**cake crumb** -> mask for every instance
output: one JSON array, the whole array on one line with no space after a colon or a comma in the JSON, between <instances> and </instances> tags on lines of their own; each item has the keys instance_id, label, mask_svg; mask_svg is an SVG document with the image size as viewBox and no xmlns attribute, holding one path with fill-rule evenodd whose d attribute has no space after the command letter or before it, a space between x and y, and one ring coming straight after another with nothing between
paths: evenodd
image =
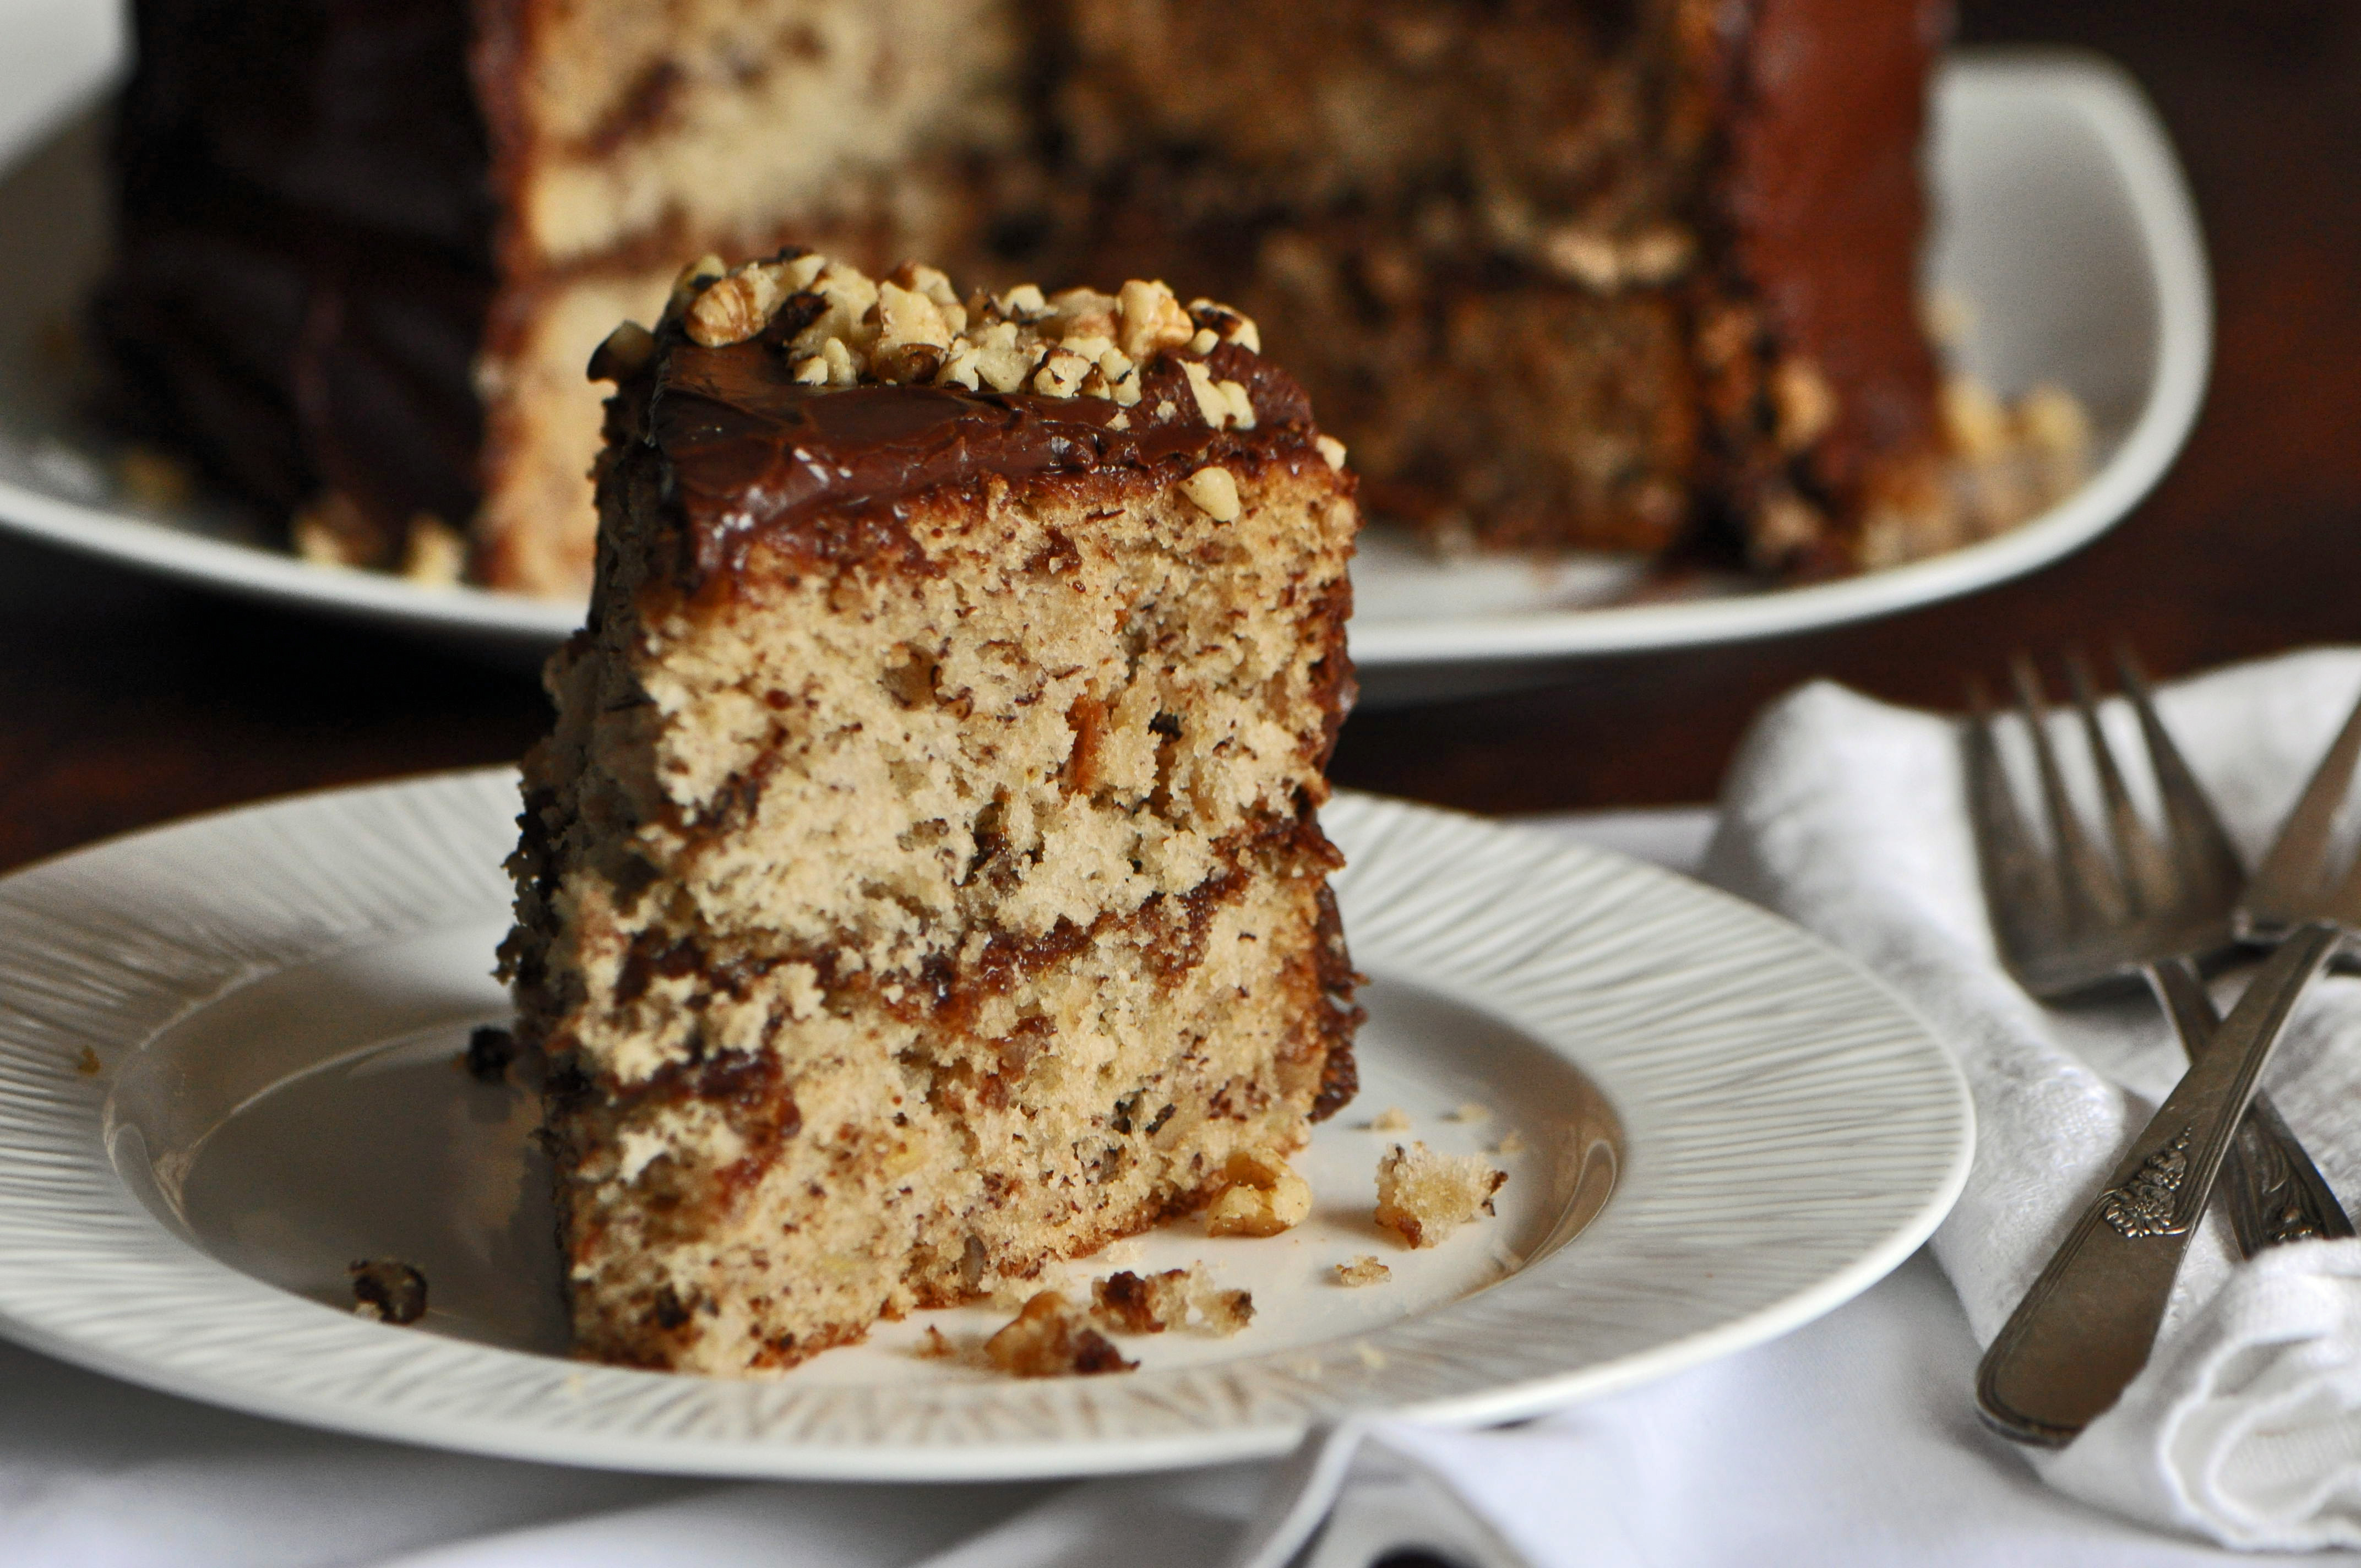
<instances>
[{"instance_id":1,"label":"cake crumb","mask_svg":"<svg viewBox=\"0 0 2361 1568\"><path fill-rule=\"evenodd\" d=\"M1095 1255L1099 1261L1115 1266L1128 1266L1141 1261L1145 1255L1145 1248L1136 1237L1128 1237L1104 1246Z\"/></svg>"},{"instance_id":2,"label":"cake crumb","mask_svg":"<svg viewBox=\"0 0 2361 1568\"><path fill-rule=\"evenodd\" d=\"M937 1327L929 1325L924 1330L923 1336L913 1353L922 1359L944 1360L958 1359L959 1350Z\"/></svg>"},{"instance_id":3,"label":"cake crumb","mask_svg":"<svg viewBox=\"0 0 2361 1568\"><path fill-rule=\"evenodd\" d=\"M1461 1104L1448 1117L1450 1121L1465 1124L1479 1123L1488 1120L1491 1115L1490 1109L1480 1104L1471 1102Z\"/></svg>"},{"instance_id":4,"label":"cake crumb","mask_svg":"<svg viewBox=\"0 0 2361 1568\"><path fill-rule=\"evenodd\" d=\"M427 1302L427 1281L423 1273L412 1265L394 1258L354 1261L348 1267L357 1316L397 1325L412 1323L424 1315Z\"/></svg>"},{"instance_id":5,"label":"cake crumb","mask_svg":"<svg viewBox=\"0 0 2361 1568\"><path fill-rule=\"evenodd\" d=\"M1312 1204L1310 1185L1280 1158L1258 1151L1244 1150L1232 1154L1223 1173L1229 1184L1207 1212L1208 1235L1270 1236L1291 1228L1309 1215Z\"/></svg>"},{"instance_id":6,"label":"cake crumb","mask_svg":"<svg viewBox=\"0 0 2361 1568\"><path fill-rule=\"evenodd\" d=\"M1390 1268L1374 1255L1361 1255L1346 1262L1334 1265L1338 1284L1349 1288L1366 1287L1382 1283L1390 1278Z\"/></svg>"},{"instance_id":7,"label":"cake crumb","mask_svg":"<svg viewBox=\"0 0 2361 1568\"><path fill-rule=\"evenodd\" d=\"M1383 1369L1388 1364L1388 1359L1384 1353L1366 1341L1356 1341L1354 1347L1356 1354L1367 1369L1375 1371Z\"/></svg>"},{"instance_id":8,"label":"cake crumb","mask_svg":"<svg viewBox=\"0 0 2361 1568\"><path fill-rule=\"evenodd\" d=\"M1511 1129L1496 1144L1494 1152L1502 1156L1513 1156L1524 1152L1527 1146L1526 1141L1518 1131Z\"/></svg>"},{"instance_id":9,"label":"cake crumb","mask_svg":"<svg viewBox=\"0 0 2361 1568\"><path fill-rule=\"evenodd\" d=\"M1377 1115L1367 1125L1370 1131L1388 1132L1408 1130L1412 1124L1409 1114L1398 1108L1388 1108Z\"/></svg>"},{"instance_id":10,"label":"cake crumb","mask_svg":"<svg viewBox=\"0 0 2361 1568\"><path fill-rule=\"evenodd\" d=\"M92 1047L84 1046L75 1064L75 1071L82 1076L97 1077L103 1069L103 1063Z\"/></svg>"},{"instance_id":11,"label":"cake crumb","mask_svg":"<svg viewBox=\"0 0 2361 1568\"><path fill-rule=\"evenodd\" d=\"M1436 1154L1422 1143L1413 1143L1407 1150L1398 1144L1378 1162L1376 1223L1395 1232L1412 1248L1434 1246L1451 1231L1473 1220L1478 1212L1493 1213L1492 1196L1509 1179L1479 1155L1458 1157Z\"/></svg>"},{"instance_id":12,"label":"cake crumb","mask_svg":"<svg viewBox=\"0 0 2361 1568\"><path fill-rule=\"evenodd\" d=\"M1035 1293L1014 1320L995 1332L985 1343L985 1354L995 1367L1013 1376L1026 1377L1091 1375L1136 1370L1137 1363L1125 1359L1105 1337L1089 1325L1086 1316L1056 1289Z\"/></svg>"},{"instance_id":13,"label":"cake crumb","mask_svg":"<svg viewBox=\"0 0 2361 1568\"><path fill-rule=\"evenodd\" d=\"M1093 1315L1118 1332L1133 1333L1159 1333L1190 1325L1192 1313L1203 1332L1226 1338L1250 1324L1255 1310L1250 1291L1218 1287L1202 1263L1185 1270L1174 1269L1146 1277L1124 1270L1093 1282Z\"/></svg>"}]
</instances>

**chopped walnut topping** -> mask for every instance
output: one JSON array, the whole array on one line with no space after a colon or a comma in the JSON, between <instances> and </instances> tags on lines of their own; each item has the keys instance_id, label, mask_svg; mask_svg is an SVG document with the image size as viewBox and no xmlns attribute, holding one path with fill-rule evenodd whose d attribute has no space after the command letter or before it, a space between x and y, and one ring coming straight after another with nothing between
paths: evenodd
<instances>
[{"instance_id":1,"label":"chopped walnut topping","mask_svg":"<svg viewBox=\"0 0 2361 1568\"><path fill-rule=\"evenodd\" d=\"M985 1342L985 1354L994 1365L1013 1376L1032 1377L1096 1374L1134 1370L1137 1364L1125 1359L1105 1337L1089 1325L1083 1313L1056 1290L1043 1290L1027 1300L1016 1317Z\"/></svg>"},{"instance_id":2,"label":"chopped walnut topping","mask_svg":"<svg viewBox=\"0 0 2361 1568\"><path fill-rule=\"evenodd\" d=\"M1183 480L1180 488L1183 495L1193 504L1215 521L1224 522L1235 521L1241 514L1241 503L1234 477L1224 468L1214 466L1199 469Z\"/></svg>"},{"instance_id":3,"label":"chopped walnut topping","mask_svg":"<svg viewBox=\"0 0 2361 1568\"><path fill-rule=\"evenodd\" d=\"M1170 290L1160 283L1135 280L1125 283L1117 297L1121 324L1116 341L1122 352L1134 360L1143 359L1159 351L1177 347L1191 340L1192 323Z\"/></svg>"},{"instance_id":4,"label":"chopped walnut topping","mask_svg":"<svg viewBox=\"0 0 2361 1568\"><path fill-rule=\"evenodd\" d=\"M1301 1223L1311 1212L1312 1195L1309 1184L1279 1157L1259 1151L1241 1150L1230 1156L1223 1175L1229 1184L1207 1212L1208 1234L1263 1236L1277 1234Z\"/></svg>"},{"instance_id":5,"label":"chopped walnut topping","mask_svg":"<svg viewBox=\"0 0 2361 1568\"><path fill-rule=\"evenodd\" d=\"M709 257L683 270L670 309L694 342L721 347L761 337L794 302L792 320L805 323L784 346L796 381L814 387L849 387L862 383L931 384L1005 394L1026 391L1056 398L1095 397L1128 409L1141 402L1141 365L1155 355L1186 350L1201 356L1226 343L1260 352L1255 323L1224 306L1200 300L1185 310L1162 282L1130 280L1115 296L1080 288L1046 297L1035 284L961 301L941 271L910 263L880 281L821 256L803 251L730 268ZM1213 428L1253 428L1257 415L1242 382L1215 379L1194 359L1184 361L1202 416ZM618 380L645 362L644 333L627 324L593 358L593 378Z\"/></svg>"},{"instance_id":6,"label":"chopped walnut topping","mask_svg":"<svg viewBox=\"0 0 2361 1568\"><path fill-rule=\"evenodd\" d=\"M1509 1179L1481 1156L1453 1157L1435 1153L1422 1143L1413 1143L1407 1151L1398 1144L1378 1162L1376 1223L1397 1233L1413 1248L1435 1245L1451 1231L1473 1220L1478 1212L1493 1213L1492 1196Z\"/></svg>"},{"instance_id":7,"label":"chopped walnut topping","mask_svg":"<svg viewBox=\"0 0 2361 1568\"><path fill-rule=\"evenodd\" d=\"M1251 1294L1244 1289L1225 1289L1215 1285L1202 1263L1186 1270L1175 1269L1144 1277L1126 1270L1093 1282L1093 1315L1120 1332L1156 1333L1187 1327L1193 1312L1202 1332L1227 1337L1246 1326L1255 1315Z\"/></svg>"},{"instance_id":8,"label":"chopped walnut topping","mask_svg":"<svg viewBox=\"0 0 2361 1568\"><path fill-rule=\"evenodd\" d=\"M1334 1266L1338 1283L1346 1288L1360 1288L1383 1283L1390 1277L1390 1268L1374 1255L1362 1255Z\"/></svg>"},{"instance_id":9,"label":"chopped walnut topping","mask_svg":"<svg viewBox=\"0 0 2361 1568\"><path fill-rule=\"evenodd\" d=\"M1332 470L1340 471L1345 467L1348 450L1342 442L1323 433L1315 437L1315 446L1323 460Z\"/></svg>"}]
</instances>

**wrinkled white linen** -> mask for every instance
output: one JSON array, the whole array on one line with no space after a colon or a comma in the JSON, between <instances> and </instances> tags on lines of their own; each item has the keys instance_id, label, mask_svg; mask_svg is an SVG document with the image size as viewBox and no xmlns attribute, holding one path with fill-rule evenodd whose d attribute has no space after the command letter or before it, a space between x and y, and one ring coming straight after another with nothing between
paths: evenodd
<instances>
[{"instance_id":1,"label":"wrinkled white linen","mask_svg":"<svg viewBox=\"0 0 2361 1568\"><path fill-rule=\"evenodd\" d=\"M1979 1124L1976 1160L1963 1198L1931 1244L1980 1342L1988 1342L2183 1066L2159 1010L2142 997L2095 1011L2045 1009L2016 988L1999 966L1986 923L1952 724L1818 684L1790 696L1762 717L1732 769L1707 876L1788 916L1859 957L1907 998L1956 1053L1973 1088ZM2122 1400L2062 1453L2032 1457L2052 1485L2134 1518L2242 1546L2289 1549L2361 1544L2361 1242L2301 1244L2240 1266L2218 1213L2192 1246L2153 1360ZM2327 649L2228 669L2161 691L2158 707L2251 865L2259 855L2361 688L2361 652ZM2361 1200L2361 981L2328 979L2295 1019L2265 1081L2334 1188ZM2108 715L2123 755L2141 754L2130 713L2118 705ZM2060 753L2070 765L2082 756L2060 715Z\"/></svg>"}]
</instances>

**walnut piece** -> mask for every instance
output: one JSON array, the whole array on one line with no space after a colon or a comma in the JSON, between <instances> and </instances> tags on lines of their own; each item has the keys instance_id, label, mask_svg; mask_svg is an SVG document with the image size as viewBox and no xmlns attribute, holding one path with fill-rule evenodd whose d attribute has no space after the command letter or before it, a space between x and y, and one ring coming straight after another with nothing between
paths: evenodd
<instances>
[{"instance_id":1,"label":"walnut piece","mask_svg":"<svg viewBox=\"0 0 2361 1568\"><path fill-rule=\"evenodd\" d=\"M1057 1290L1043 1290L1027 1300L1016 1317L994 1334L985 1343L985 1354L995 1367L1013 1376L1029 1377L1100 1374L1135 1370L1137 1364L1124 1358L1105 1337L1089 1325L1086 1316Z\"/></svg>"},{"instance_id":2,"label":"walnut piece","mask_svg":"<svg viewBox=\"0 0 2361 1568\"><path fill-rule=\"evenodd\" d=\"M1395 1231L1412 1248L1434 1246L1451 1231L1473 1220L1478 1212L1493 1213L1492 1197L1509 1178L1479 1155L1455 1157L1434 1153L1422 1143L1414 1143L1407 1149L1397 1144L1380 1161L1377 1172L1378 1200L1374 1217L1378 1225Z\"/></svg>"},{"instance_id":3,"label":"walnut piece","mask_svg":"<svg viewBox=\"0 0 2361 1568\"><path fill-rule=\"evenodd\" d=\"M1200 510L1218 522L1235 521L1241 514L1241 502L1234 477L1224 467L1211 466L1198 470L1183 480L1180 488L1183 495Z\"/></svg>"},{"instance_id":4,"label":"walnut piece","mask_svg":"<svg viewBox=\"0 0 2361 1568\"><path fill-rule=\"evenodd\" d=\"M1231 1155L1223 1174L1228 1185L1207 1212L1207 1231L1210 1235L1270 1236L1293 1227L1309 1215L1312 1201L1309 1183L1290 1169L1282 1158L1258 1151L1242 1150Z\"/></svg>"}]
</instances>

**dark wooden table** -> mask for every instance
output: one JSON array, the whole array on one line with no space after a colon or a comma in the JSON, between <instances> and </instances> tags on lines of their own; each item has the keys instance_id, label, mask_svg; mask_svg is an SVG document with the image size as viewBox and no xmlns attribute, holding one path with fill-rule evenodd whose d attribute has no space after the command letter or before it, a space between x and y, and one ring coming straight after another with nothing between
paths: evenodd
<instances>
[{"instance_id":1,"label":"dark wooden table","mask_svg":"<svg viewBox=\"0 0 2361 1568\"><path fill-rule=\"evenodd\" d=\"M2089 45L2129 66L2162 108L2197 193L2217 281L2219 340L2212 389L2195 434L2173 472L2130 520L2081 554L2018 583L1926 610L1825 634L1698 652L1612 658L1579 665L1559 685L1508 696L1357 716L1346 728L1334 773L1345 784L1490 812L1707 801L1747 720L1767 699L1805 680L1828 675L1895 701L1952 703L1967 670L1994 668L2010 649L2131 642L2163 674L2311 642L2361 639L2361 3L2329 0L1966 0L1960 30L1965 42L2026 40ZM0 867L186 813L307 788L517 757L547 718L533 681L351 625L258 609L12 542L0 542Z\"/></svg>"}]
</instances>

